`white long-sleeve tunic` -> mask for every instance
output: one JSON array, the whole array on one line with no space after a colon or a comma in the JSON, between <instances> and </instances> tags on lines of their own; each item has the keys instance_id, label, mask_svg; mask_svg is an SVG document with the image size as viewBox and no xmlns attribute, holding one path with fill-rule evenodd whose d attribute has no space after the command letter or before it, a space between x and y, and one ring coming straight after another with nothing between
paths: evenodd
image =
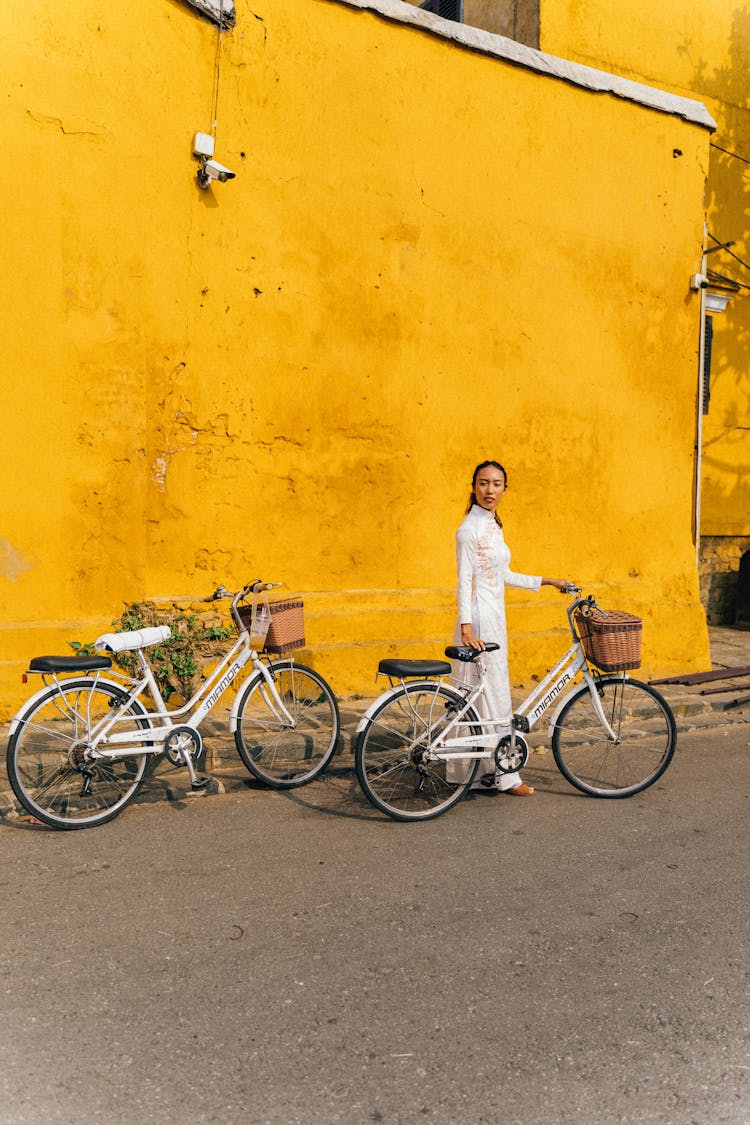
<instances>
[{"instance_id":1,"label":"white long-sleeve tunic","mask_svg":"<svg viewBox=\"0 0 750 1125\"><path fill-rule=\"evenodd\" d=\"M474 504L458 529L456 537L458 580L457 592L458 610L455 639L460 642L461 624L471 623L474 634L487 642L495 642L500 646L498 650L482 657L487 674L486 689L481 710L482 717L499 721L498 736L510 733L513 715L509 680L507 634L504 591L506 585L538 590L541 585L541 577L515 573L510 568L510 553L501 530L491 512ZM454 673L466 682L476 682L477 671L473 664L455 663ZM501 788L511 788L521 782L517 773L502 776Z\"/></svg>"}]
</instances>

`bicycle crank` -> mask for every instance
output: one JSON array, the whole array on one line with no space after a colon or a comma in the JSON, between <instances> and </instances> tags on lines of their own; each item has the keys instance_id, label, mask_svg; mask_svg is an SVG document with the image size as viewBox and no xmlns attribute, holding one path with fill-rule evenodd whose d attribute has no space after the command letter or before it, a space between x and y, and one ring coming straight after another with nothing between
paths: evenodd
<instances>
[{"instance_id":1,"label":"bicycle crank","mask_svg":"<svg viewBox=\"0 0 750 1125\"><path fill-rule=\"evenodd\" d=\"M495 766L499 772L506 774L517 772L524 767L528 759L528 744L517 732L514 736L508 735L499 740L494 753Z\"/></svg>"},{"instance_id":2,"label":"bicycle crank","mask_svg":"<svg viewBox=\"0 0 750 1125\"><path fill-rule=\"evenodd\" d=\"M164 751L167 758L173 765L178 766L185 764L185 753L193 760L199 756L202 750L202 739L198 730L186 725L181 725L173 728L165 740L164 745Z\"/></svg>"}]
</instances>

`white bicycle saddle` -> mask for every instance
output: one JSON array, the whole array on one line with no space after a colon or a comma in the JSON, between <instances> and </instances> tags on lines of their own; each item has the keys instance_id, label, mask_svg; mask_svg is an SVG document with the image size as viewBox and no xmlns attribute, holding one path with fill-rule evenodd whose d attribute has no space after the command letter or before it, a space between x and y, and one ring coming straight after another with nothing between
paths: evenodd
<instances>
[{"instance_id":1,"label":"white bicycle saddle","mask_svg":"<svg viewBox=\"0 0 750 1125\"><path fill-rule=\"evenodd\" d=\"M166 641L171 635L171 628L165 625L134 631L115 633L107 633L100 636L94 643L96 649L107 649L113 652L130 651L140 649Z\"/></svg>"}]
</instances>

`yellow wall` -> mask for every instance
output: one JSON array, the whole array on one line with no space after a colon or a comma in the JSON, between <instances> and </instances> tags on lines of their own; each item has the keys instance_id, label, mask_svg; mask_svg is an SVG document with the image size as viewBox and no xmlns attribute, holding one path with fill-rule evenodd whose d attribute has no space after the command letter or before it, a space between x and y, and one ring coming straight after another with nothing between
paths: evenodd
<instances>
[{"instance_id":1,"label":"yellow wall","mask_svg":"<svg viewBox=\"0 0 750 1125\"><path fill-rule=\"evenodd\" d=\"M541 49L703 101L718 124L710 154L707 200L709 230L722 243L733 239L732 253L750 264L750 233L747 211L750 182L750 1L740 0L663 0L658 5L649 0L542 0ZM701 529L703 535L750 536L750 363L750 292L746 288L733 298L726 312L714 317L714 344L710 410L704 421ZM708 264L717 271L750 286L750 270L722 251L709 255Z\"/></svg>"},{"instance_id":2,"label":"yellow wall","mask_svg":"<svg viewBox=\"0 0 750 1125\"><path fill-rule=\"evenodd\" d=\"M6 167L1 286L4 517L0 531L1 706L7 714L23 696L18 676L29 656L95 637L131 599L200 593L262 575L305 593L312 660L342 694L373 691L376 659L389 653L439 655L453 628L454 531L462 516L471 470L485 456L501 457L511 473L504 520L517 570L577 577L607 605L644 612L647 673L707 667L708 653L690 533L697 299L686 290L686 276L699 255L708 132L677 118L549 79L342 3L297 0L238 0L236 30L223 35L216 154L238 177L205 193L196 188L191 135L211 127L217 31L178 0L135 0L127 6L43 0L0 12L0 39L6 91L0 121L13 172ZM560 597L510 593L515 680L543 670L564 642Z\"/></svg>"}]
</instances>

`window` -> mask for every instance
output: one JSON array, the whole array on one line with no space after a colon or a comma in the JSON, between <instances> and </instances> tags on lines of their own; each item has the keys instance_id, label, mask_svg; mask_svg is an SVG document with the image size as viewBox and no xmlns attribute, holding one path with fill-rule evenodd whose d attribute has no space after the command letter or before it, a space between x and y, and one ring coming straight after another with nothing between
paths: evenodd
<instances>
[{"instance_id":1,"label":"window","mask_svg":"<svg viewBox=\"0 0 750 1125\"><path fill-rule=\"evenodd\" d=\"M420 0L406 0L411 4L450 20L479 28L494 34L498 34L537 49L539 48L540 0Z\"/></svg>"},{"instance_id":2,"label":"window","mask_svg":"<svg viewBox=\"0 0 750 1125\"><path fill-rule=\"evenodd\" d=\"M711 361L712 352L713 320L712 316L705 316L704 345L703 397L702 408L702 412L704 415L709 413L710 393Z\"/></svg>"},{"instance_id":3,"label":"window","mask_svg":"<svg viewBox=\"0 0 750 1125\"><path fill-rule=\"evenodd\" d=\"M444 18L458 22L463 22L463 0L425 0L419 5L423 10L431 12Z\"/></svg>"}]
</instances>

